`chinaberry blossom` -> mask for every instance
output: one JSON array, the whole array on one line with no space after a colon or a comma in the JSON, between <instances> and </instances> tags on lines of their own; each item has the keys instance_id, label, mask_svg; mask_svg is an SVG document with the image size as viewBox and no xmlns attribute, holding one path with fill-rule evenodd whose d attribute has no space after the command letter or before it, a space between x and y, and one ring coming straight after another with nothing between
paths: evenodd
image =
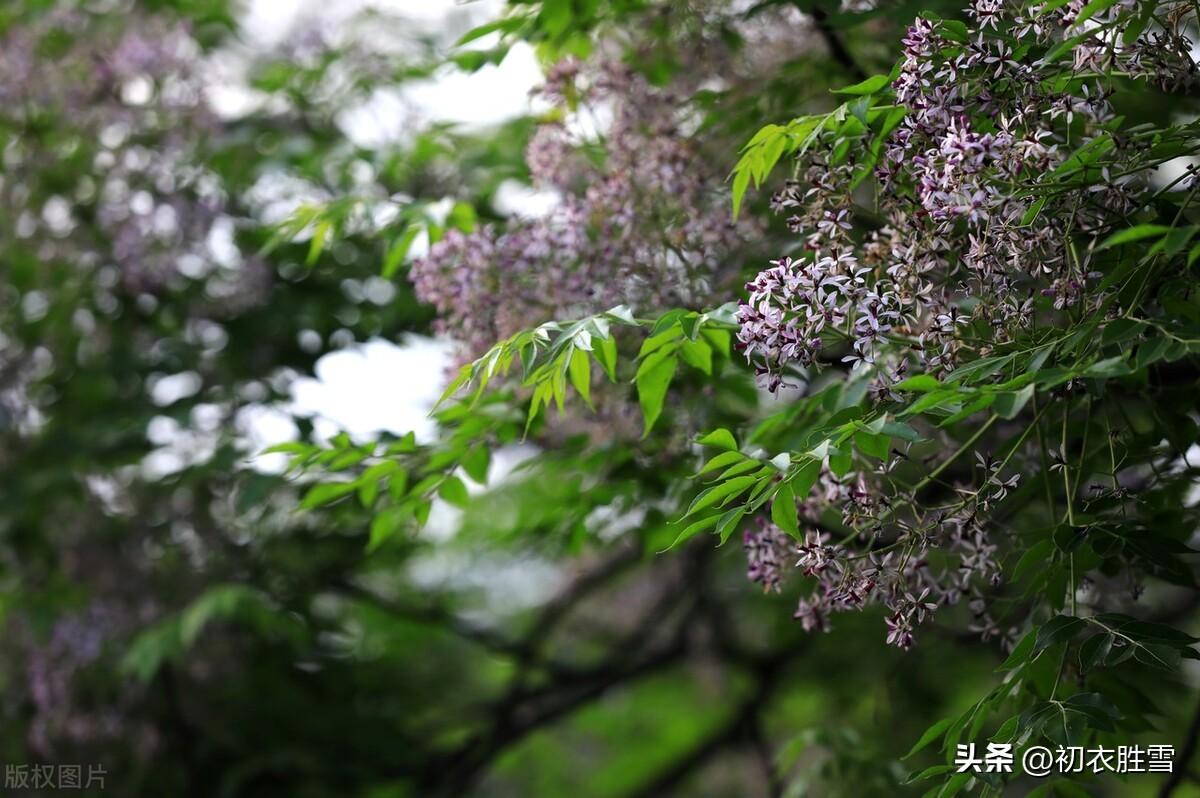
<instances>
[{"instance_id":1,"label":"chinaberry blossom","mask_svg":"<svg viewBox=\"0 0 1200 798\"><path fill-rule=\"evenodd\" d=\"M743 546L747 559L747 577L750 581L761 584L765 591L779 592L783 571L790 554L790 538L776 526L763 519L759 519L755 528L746 530L743 537Z\"/></svg>"},{"instance_id":2,"label":"chinaberry blossom","mask_svg":"<svg viewBox=\"0 0 1200 798\"><path fill-rule=\"evenodd\" d=\"M585 314L623 303L649 311L670 306L698 306L713 296L729 257L742 239L718 191L721 176L711 170L682 129L681 100L668 89L657 88L622 65L609 62L587 69L569 61L551 70L540 94L565 107L569 101L610 108L613 119L596 162L596 142L585 140L568 123L543 123L528 145L527 162L536 187L561 193L557 206L543 218L511 220L503 230L488 226L469 233L451 232L414 265L411 273L418 297L438 309L440 330L462 342L468 355L476 355L501 338L544 320Z\"/></svg>"},{"instance_id":3,"label":"chinaberry blossom","mask_svg":"<svg viewBox=\"0 0 1200 798\"><path fill-rule=\"evenodd\" d=\"M912 645L918 627L937 609L966 601L972 610L973 628L985 637L999 637L1010 642L1012 630L1002 630L989 613L986 592L1000 582L999 548L990 538L981 516L993 502L1001 500L1016 483L1016 477L1001 478L999 464L987 459L980 463L981 487L960 489L961 501L951 509L930 514L923 523L908 515L896 518L897 503L869 493L866 475L860 474L841 480L823 473L813 494L799 505L802 523L809 526L802 543L791 541L777 526L762 520L745 536L750 578L775 590L790 576L809 578L813 588L799 600L794 616L806 630L830 630L834 615L878 604L886 609L887 642L905 649ZM850 539L836 541L829 532L818 530L825 511L841 508L845 525L867 531L871 544L857 552ZM780 569L777 554L784 540L790 541L790 557ZM943 556L929 556L936 548Z\"/></svg>"},{"instance_id":4,"label":"chinaberry blossom","mask_svg":"<svg viewBox=\"0 0 1200 798\"><path fill-rule=\"evenodd\" d=\"M1093 25L1115 19L1128 2L1092 15L1088 24L1076 23L1084 4L1072 2L1047 13L993 0L975 0L966 11L973 24L965 36L948 34L939 22L918 17L902 39L904 55L892 87L905 114L885 140L874 170L881 188L876 215L885 221L863 237L852 237L850 223L857 211L853 176L869 165L815 146L807 153L803 180L788 185L774 198L773 209L788 214L789 227L803 237L808 256L774 262L747 286L748 297L739 313L740 341L767 388L778 389L790 369L811 367L818 350L840 340L850 344L851 362L877 363L881 341L893 333L917 344L884 357L873 379L885 384L910 360L930 373L953 370L962 326L983 325L987 336L1001 343L1028 323L1030 297L1046 292L1060 309L1083 301L1091 271L1065 255L1069 233L1102 230L1136 210L1145 172L1102 165L1104 180L1042 197L1030 188L1066 161L1072 151L1109 135L1104 127L1114 116L1101 78L1081 76L1077 81L1050 81L1059 65L1015 57L1016 45L1050 46L1070 36L1081 36L1076 52L1089 43L1104 44L1106 65L1162 82L1166 73L1187 81L1195 70L1185 38L1154 31L1126 44L1087 34ZM813 272L853 279L852 287L806 288ZM837 271L829 263L855 262L854 269ZM1126 144L1122 154L1135 161L1139 150Z\"/></svg>"},{"instance_id":5,"label":"chinaberry blossom","mask_svg":"<svg viewBox=\"0 0 1200 798\"><path fill-rule=\"evenodd\" d=\"M1196 74L1187 39L1176 29L1124 35L1132 2L1117 2L1098 11L1080 0L1049 8L997 0L973 0L966 9L967 31L925 18L915 20L902 39L903 56L891 88L903 113L868 161L862 148L835 148L834 133L822 131L772 205L800 240L800 253L774 260L749 282L737 315L739 345L770 392L823 366L850 363L871 381L871 395L885 401L896 397L890 388L910 370L936 375L954 372L966 352L979 356L1030 326L1036 304L1057 312L1102 301L1086 250L1071 245L1072 235L1094 236L1122 224L1145 203L1151 160L1135 139L1115 137L1106 69L1169 87L1188 85ZM994 459L981 458L973 484L954 484L951 504L920 512L917 497L888 479L888 465L835 478L826 473L800 507L801 519L817 528L825 511L838 510L851 532L838 541L811 531L797 548L796 572L815 580L815 589L800 602L795 616L808 629L827 629L835 613L874 602L887 608L887 641L907 649L922 621L939 607L967 602L975 629L986 637L1009 637L988 614L988 591L1002 576L986 517L1017 483ZM1053 183L1074 153L1091 148L1103 154L1093 167L1100 179ZM864 209L857 178L872 169L880 188L874 209ZM1074 64L1030 56L1071 39Z\"/></svg>"}]
</instances>

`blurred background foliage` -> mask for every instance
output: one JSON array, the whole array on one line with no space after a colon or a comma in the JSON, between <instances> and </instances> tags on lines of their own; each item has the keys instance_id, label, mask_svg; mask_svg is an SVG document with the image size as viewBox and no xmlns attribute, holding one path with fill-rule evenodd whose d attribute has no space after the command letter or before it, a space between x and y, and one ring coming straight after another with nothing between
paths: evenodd
<instances>
[{"instance_id":1,"label":"blurred background foliage","mask_svg":"<svg viewBox=\"0 0 1200 798\"><path fill-rule=\"evenodd\" d=\"M506 472L493 489L439 503L443 530L396 537L366 556L373 513L355 500L298 513L304 489L258 459L263 424L290 416L292 386L332 350L429 333L433 311L417 302L406 274L413 247L453 230L509 221L496 201L506 180L528 181L524 150L539 121L532 112L483 129L413 119L396 138L363 144L347 133L346 114L379 91L500 64L514 47L533 46L542 64L608 52L660 87L691 79L697 138L727 174L738 147L766 121L832 109L831 89L890 69L903 28L919 10L958 13L958 3L896 3L861 13L821 0L725 4L678 0L555 0L461 7L436 31L412 22L421 0L364 10L342 36L300 26L266 46L247 37L242 7L210 0L68 2L12 0L0 13L0 537L0 616L3 626L0 762L103 763L108 794L182 796L606 796L901 795L909 768L898 759L933 721L970 704L990 681L1002 655L939 623L908 654L880 644L879 611L842 619L830 635L806 636L790 619L795 595L763 595L745 580L742 551L700 540L668 556L671 493L696 462L677 454L690 429L714 427L757 398L743 374L668 410L691 421L635 447L566 425L519 444L525 417L498 401L491 473ZM734 285L758 271L762 252L787 234L772 227L727 263ZM713 74L711 66L754 57L760 25L772 31L771 71ZM232 112L212 100L231 62L248 103ZM325 434L300 414L293 435L304 441ZM1163 679L1144 688L1170 704L1177 689ZM1149 794L1155 786L1140 781L1109 795ZM1178 740L1180 719L1168 717L1160 736ZM750 214L765 218L766 197L749 196ZM426 368L410 380L442 383L444 374ZM547 450L522 470L523 445Z\"/></svg>"}]
</instances>

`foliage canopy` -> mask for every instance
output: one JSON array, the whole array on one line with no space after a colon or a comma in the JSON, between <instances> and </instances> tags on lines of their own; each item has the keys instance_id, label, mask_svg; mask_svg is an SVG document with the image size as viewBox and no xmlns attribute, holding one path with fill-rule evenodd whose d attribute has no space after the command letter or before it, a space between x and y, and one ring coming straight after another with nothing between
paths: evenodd
<instances>
[{"instance_id":1,"label":"foliage canopy","mask_svg":"<svg viewBox=\"0 0 1200 798\"><path fill-rule=\"evenodd\" d=\"M236 19L221 3L119 5L127 12L25 2L4 13L0 57L13 73L0 121L5 157L0 383L6 654L5 759L103 760L123 792L212 795L736 795L1170 794L1185 787L1200 725L1194 697L1199 360L1196 5L1175 0L983 0L929 3L510 0L500 18L462 29L449 49L371 17L388 47L303 35L242 59L254 110L215 115L200 64L230 46ZM437 434L325 435L302 419L281 475L245 468L246 430L328 347L428 330L456 341L457 364L434 411ZM533 115L479 133L434 124L393 145L356 146L338 122L371 92L454 69L476 74L532 47L546 70ZM1176 745L1171 774L1066 774L1048 779L956 768L960 743L1059 746ZM501 214L497 199L512 179L554 196L544 213ZM183 434L194 444L164 475L147 456ZM271 181L303 197L284 215L272 204Z\"/></svg>"}]
</instances>

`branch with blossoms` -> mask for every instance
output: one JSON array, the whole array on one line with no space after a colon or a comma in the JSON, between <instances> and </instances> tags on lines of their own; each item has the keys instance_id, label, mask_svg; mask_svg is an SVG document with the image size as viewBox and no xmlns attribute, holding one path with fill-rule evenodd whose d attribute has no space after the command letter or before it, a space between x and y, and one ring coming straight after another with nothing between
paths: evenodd
<instances>
[{"instance_id":1,"label":"branch with blossoms","mask_svg":"<svg viewBox=\"0 0 1200 798\"><path fill-rule=\"evenodd\" d=\"M914 777L942 780L942 789L1003 790L1002 774L957 773L950 761L960 739L1082 745L1148 722L1127 691L1152 669L1175 674L1197 639L1165 625L1136 619L1135 603L1149 584L1196 590L1190 541L1200 524L1200 510L1184 499L1197 477L1186 455L1199 439L1193 392L1200 377L1200 316L1193 267L1200 254L1195 167L1164 180L1159 167L1200 154L1200 122L1129 124L1123 111L1134 95L1187 96L1197 78L1188 36L1199 24L1192 4L1133 0L1052 2L974 0L959 19L918 16L899 43L904 53L891 71L837 91L848 100L830 111L763 127L743 148L731 175L732 217L744 214L747 191L765 185L780 162L791 161L791 177L770 200L795 242L748 281L738 305L721 305L722 256L757 229L745 220L735 228L712 206L707 174L692 159L670 97L612 64L587 91L621 98L616 127L598 161L579 161L580 148L555 121L541 128L527 155L536 181L566 190L564 205L547 218L448 235L412 268L416 285L475 357L449 385L440 417L458 452L432 455L424 492L449 482L464 456L497 430L495 410L504 408L507 433L536 434L553 403L563 417L572 392L593 407L600 373L614 397L635 398L642 414L641 440L619 439L630 448L652 447L651 433L682 430L690 447L673 456L695 466L694 480L668 492L671 548L706 533L722 544L740 534L750 580L770 592L796 591L795 618L806 631L830 631L838 614L879 607L885 643L908 650L934 615L946 616L1008 653L1001 682L963 714L934 724L911 754L939 741L947 759ZM692 388L699 395L751 373L772 405L765 417L750 409L729 426L696 428L668 399ZM571 107L581 73L570 63L552 72L546 93L561 107ZM636 315L624 305L595 314L613 299L651 308ZM547 311L578 320L536 324Z\"/></svg>"},{"instance_id":2,"label":"branch with blossoms","mask_svg":"<svg viewBox=\"0 0 1200 798\"><path fill-rule=\"evenodd\" d=\"M736 512L754 513L774 495L771 517L744 534L751 579L777 591L790 574L815 586L795 612L805 629L828 629L831 615L877 602L886 608L887 642L908 649L918 626L938 609L967 604L972 628L1013 648L1014 678L936 736L950 752L966 724L978 735L988 713L1006 704L1041 700L991 737L1001 742L1045 736L1064 745L1113 729L1122 711L1101 694L1079 693L1097 713L1056 700L1068 649L1086 623L1080 617L1079 596L1087 591L1093 609L1114 603L1098 583L1143 575L1194 586L1184 535L1196 527L1196 513L1184 509L1174 541L1152 531L1127 486L1136 479L1143 496L1174 489L1168 466L1188 449L1190 433L1167 445L1120 446L1132 392L1171 362L1187 361L1184 384L1162 389L1177 396L1195 382L1197 314L1187 302L1195 295L1187 269L1195 261L1194 168L1164 185L1156 182L1156 167L1200 152L1195 124L1129 127L1113 107L1130 90L1185 91L1195 79L1184 3L1007 3L978 1L967 7L967 22L919 17L904 37L905 56L892 71L843 90L857 98L828 114L764 128L746 147L733 176L734 205L786 155L795 159L795 177L771 202L802 240L802 255L782 256L750 282L738 313L738 342L768 392L841 391L827 364L839 357L868 398L832 427L822 418L798 431L793 409L760 440L786 435L807 447L783 457L782 474L722 479L735 496L750 492ZM1148 642L1105 631L1080 643L1078 677L1132 657L1167 670L1182 656L1195 656L1189 636L1154 628ZM884 426L892 417L937 423L927 434L955 450L933 467L914 462L917 440L894 452ZM1039 530L1030 549L1006 569L1002 552L1020 550L1020 539L998 509L1039 490L1047 497L1044 513L1019 507L1016 514ZM1063 664L1048 697L1022 677L1053 646ZM1009 596L1003 578L1018 579L1049 559L1051 575L1035 577L1022 597ZM955 773L945 785L999 788L1001 782ZM976 467L944 479L965 452L974 452ZM1066 608L1069 613L1040 624L1042 614ZM1096 445L1101 417L1108 451ZM1194 428L1188 403L1181 424Z\"/></svg>"}]
</instances>

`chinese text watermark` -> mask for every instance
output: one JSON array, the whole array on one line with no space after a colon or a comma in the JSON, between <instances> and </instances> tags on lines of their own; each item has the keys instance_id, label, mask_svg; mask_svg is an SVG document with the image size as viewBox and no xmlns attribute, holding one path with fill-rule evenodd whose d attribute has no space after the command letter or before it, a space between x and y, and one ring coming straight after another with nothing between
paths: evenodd
<instances>
[{"instance_id":1,"label":"chinese text watermark","mask_svg":"<svg viewBox=\"0 0 1200 798\"><path fill-rule=\"evenodd\" d=\"M103 789L106 772L103 766L92 764L10 764L5 766L4 775L4 788L12 790L22 789L39 790Z\"/></svg>"},{"instance_id":2,"label":"chinese text watermark","mask_svg":"<svg viewBox=\"0 0 1200 798\"><path fill-rule=\"evenodd\" d=\"M1042 777L1052 774L1111 773L1169 773L1173 771L1174 747L1170 745L1122 745L1114 747L1101 746L1090 748L1078 746L1058 746L1053 749L1046 746L1034 745L1024 750L1020 758L1021 770L1029 776ZM1013 773L1016 762L1016 756L1011 743L989 743L982 749L971 743L957 745L954 763L958 772Z\"/></svg>"}]
</instances>

